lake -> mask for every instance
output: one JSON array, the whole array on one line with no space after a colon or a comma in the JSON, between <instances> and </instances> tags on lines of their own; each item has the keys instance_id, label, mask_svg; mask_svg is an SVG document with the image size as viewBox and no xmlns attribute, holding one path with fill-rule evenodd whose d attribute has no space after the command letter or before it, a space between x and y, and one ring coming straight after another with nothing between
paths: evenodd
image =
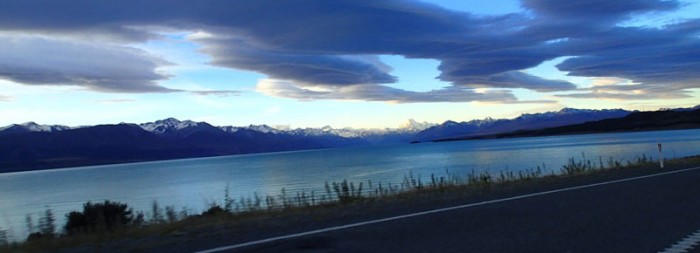
<instances>
[{"instance_id":1,"label":"lake","mask_svg":"<svg viewBox=\"0 0 700 253\"><path fill-rule=\"evenodd\" d=\"M57 219L57 227L65 223L64 216L68 212L81 210L84 202L110 200L123 202L137 210L147 211L155 200L162 207L168 205L186 209L191 213L201 212L212 202L222 202L227 184L233 197L249 197L256 193L263 195L278 195L283 187L289 194L298 191L322 193L326 182L347 180L357 182L367 181L398 184L410 173L428 179L431 174L443 176L447 173L463 176L471 172L486 172L497 174L501 172L527 170L541 166L548 173L558 173L570 157L580 160L584 156L596 163L601 159L606 162L610 157L620 161L634 160L641 155L658 159L657 142L662 142L665 158L681 157L700 154L700 130L668 131L617 133L450 142L359 147L190 159L73 168L0 174L0 228L9 229L12 240L23 240L26 236L25 215L31 214L35 224L46 208L52 209Z\"/></svg>"}]
</instances>

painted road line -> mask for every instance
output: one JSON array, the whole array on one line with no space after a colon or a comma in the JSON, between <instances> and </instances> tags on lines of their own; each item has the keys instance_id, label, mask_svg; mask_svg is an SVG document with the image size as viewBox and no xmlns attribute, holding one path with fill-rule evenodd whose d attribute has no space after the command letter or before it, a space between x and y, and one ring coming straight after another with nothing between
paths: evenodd
<instances>
[{"instance_id":1,"label":"painted road line","mask_svg":"<svg viewBox=\"0 0 700 253\"><path fill-rule=\"evenodd\" d=\"M694 249L696 245L700 244L700 230L699 230L694 233L684 238L668 248L667 248L662 251L659 252L661 253L683 253L688 252L693 249Z\"/></svg>"},{"instance_id":2,"label":"painted road line","mask_svg":"<svg viewBox=\"0 0 700 253\"><path fill-rule=\"evenodd\" d=\"M195 253L212 253L236 249L278 241L335 231L356 227L392 221L426 215L479 206L504 202L545 195L582 189L631 181L661 176L686 172L700 169L699 167L685 169L629 178L590 184L529 194L500 199L492 200L469 204L437 209L426 211L403 215L368 221L355 223L315 230L275 237L254 241L232 245L219 247L206 250L198 251Z\"/></svg>"}]
</instances>

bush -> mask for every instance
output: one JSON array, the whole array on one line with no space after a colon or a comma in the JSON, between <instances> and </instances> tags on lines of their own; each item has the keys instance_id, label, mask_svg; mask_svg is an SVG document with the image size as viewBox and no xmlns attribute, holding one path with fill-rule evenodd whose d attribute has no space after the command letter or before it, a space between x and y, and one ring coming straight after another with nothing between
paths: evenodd
<instances>
[{"instance_id":1,"label":"bush","mask_svg":"<svg viewBox=\"0 0 700 253\"><path fill-rule=\"evenodd\" d=\"M118 228L131 224L133 220L132 209L125 204L114 202L106 201L103 203L94 203L88 202L83 205L83 212L72 212L67 215L67 222L64 228L68 235L83 233L103 232L104 231L111 232Z\"/></svg>"},{"instance_id":2,"label":"bush","mask_svg":"<svg viewBox=\"0 0 700 253\"><path fill-rule=\"evenodd\" d=\"M7 230L3 230L1 226L0 228L0 246L5 246L9 245L8 233Z\"/></svg>"},{"instance_id":3,"label":"bush","mask_svg":"<svg viewBox=\"0 0 700 253\"><path fill-rule=\"evenodd\" d=\"M38 231L36 231L32 220L30 215L27 215L26 218L27 226L29 234L27 238L28 241L33 241L42 240L56 238L55 218L51 209L47 206L45 211L43 215L39 220Z\"/></svg>"},{"instance_id":4,"label":"bush","mask_svg":"<svg viewBox=\"0 0 700 253\"><path fill-rule=\"evenodd\" d=\"M232 214L223 208L218 205L212 205L212 206L201 214L201 216L205 217L209 217L226 216Z\"/></svg>"},{"instance_id":5,"label":"bush","mask_svg":"<svg viewBox=\"0 0 700 253\"><path fill-rule=\"evenodd\" d=\"M33 232L35 233L30 233L27 238L27 241L35 241L42 240L48 237L40 232Z\"/></svg>"},{"instance_id":6,"label":"bush","mask_svg":"<svg viewBox=\"0 0 700 253\"><path fill-rule=\"evenodd\" d=\"M56 232L55 225L55 218L51 209L47 207L45 211L44 215L40 220L39 224L40 232L44 237L54 237Z\"/></svg>"}]
</instances>

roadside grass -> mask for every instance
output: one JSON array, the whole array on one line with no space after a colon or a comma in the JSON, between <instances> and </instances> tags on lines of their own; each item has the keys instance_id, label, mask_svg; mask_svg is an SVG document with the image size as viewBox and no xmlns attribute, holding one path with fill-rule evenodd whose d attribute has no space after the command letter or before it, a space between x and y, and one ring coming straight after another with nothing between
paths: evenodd
<instances>
[{"instance_id":1,"label":"roadside grass","mask_svg":"<svg viewBox=\"0 0 700 253\"><path fill-rule=\"evenodd\" d=\"M124 251L137 252L147 252L150 248L159 246L153 241L165 244L170 243L173 238L186 241L198 237L208 236L214 231L226 231L269 225L267 221L287 217L296 217L311 214L322 217L324 212L333 212L339 209L352 209L360 211L375 204L398 203L409 203L418 198L434 200L445 198L477 196L501 192L507 192L534 185L550 185L569 180L583 179L606 175L614 171L632 171L639 168L658 172L658 161L644 155L638 156L628 161L621 161L608 158L596 157L592 159L582 154L580 158L570 158L558 173L547 169L545 165L522 171L503 171L496 174L472 171L464 175L453 174L448 171L441 175L432 174L425 178L409 172L399 184L378 183L370 181L357 183L346 180L335 182L325 182L323 192L289 192L283 188L277 195L262 196L255 193L252 197L233 198L227 185L221 203L211 203L208 209L199 214L191 214L184 208L177 213L172 205L162 208L154 200L148 220L142 212L131 213L130 224L112 229L96 229L90 232L69 234L68 231L31 238L22 242L8 242L7 231L0 228L0 252L48 252L66 249L79 249L76 251L100 251L101 247L110 242L125 242ZM667 168L681 165L700 164L700 155L664 161Z\"/></svg>"}]
</instances>

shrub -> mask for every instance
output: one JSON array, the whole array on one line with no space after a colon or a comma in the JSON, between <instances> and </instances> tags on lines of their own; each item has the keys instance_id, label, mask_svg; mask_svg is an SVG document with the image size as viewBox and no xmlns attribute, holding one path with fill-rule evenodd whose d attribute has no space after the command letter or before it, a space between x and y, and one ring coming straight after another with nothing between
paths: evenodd
<instances>
[{"instance_id":1,"label":"shrub","mask_svg":"<svg viewBox=\"0 0 700 253\"><path fill-rule=\"evenodd\" d=\"M0 246L5 246L9 245L8 233L7 230L3 230L1 226L0 228Z\"/></svg>"},{"instance_id":2,"label":"shrub","mask_svg":"<svg viewBox=\"0 0 700 253\"><path fill-rule=\"evenodd\" d=\"M44 216L40 219L39 226L41 234L42 234L46 237L54 237L56 232L55 225L55 218L51 209L47 207L45 211Z\"/></svg>"},{"instance_id":3,"label":"shrub","mask_svg":"<svg viewBox=\"0 0 700 253\"><path fill-rule=\"evenodd\" d=\"M111 232L118 228L131 224L133 219L132 210L125 204L114 202L106 201L102 203L94 203L88 202L83 205L83 212L72 212L67 215L67 222L64 228L67 234L70 235L81 233L89 233L106 231Z\"/></svg>"},{"instance_id":4,"label":"shrub","mask_svg":"<svg viewBox=\"0 0 700 253\"><path fill-rule=\"evenodd\" d=\"M157 201L154 200L152 203L151 212L152 217L150 222L154 224L160 224L165 223L165 219L164 218L160 207Z\"/></svg>"},{"instance_id":5,"label":"shrub","mask_svg":"<svg viewBox=\"0 0 700 253\"><path fill-rule=\"evenodd\" d=\"M230 212L226 211L225 209L218 205L214 204L207 210L202 213L201 216L206 217L210 217L223 216L230 215Z\"/></svg>"},{"instance_id":6,"label":"shrub","mask_svg":"<svg viewBox=\"0 0 700 253\"><path fill-rule=\"evenodd\" d=\"M27 238L27 241L34 241L41 240L45 238L46 238L46 236L40 232L33 232L35 233L30 233Z\"/></svg>"},{"instance_id":7,"label":"shrub","mask_svg":"<svg viewBox=\"0 0 700 253\"><path fill-rule=\"evenodd\" d=\"M38 231L36 231L32 220L31 215L27 215L25 221L26 221L29 234L27 238L28 241L33 241L54 238L56 237L55 218L52 210L47 206L45 211L43 215L39 220Z\"/></svg>"}]
</instances>

